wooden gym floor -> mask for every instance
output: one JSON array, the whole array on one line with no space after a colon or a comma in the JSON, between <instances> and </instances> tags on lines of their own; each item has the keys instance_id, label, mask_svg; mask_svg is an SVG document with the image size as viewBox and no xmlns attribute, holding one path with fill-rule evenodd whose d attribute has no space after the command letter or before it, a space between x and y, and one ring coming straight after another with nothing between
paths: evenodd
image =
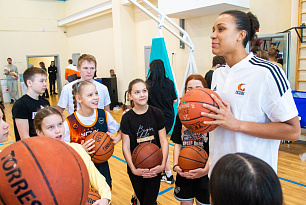
<instances>
[{"instance_id":1,"label":"wooden gym floor","mask_svg":"<svg viewBox=\"0 0 306 205\"><path fill-rule=\"evenodd\" d=\"M283 191L285 205L306 205L306 161L302 162L298 154L306 153L306 142L299 142L289 143L291 144L280 144L278 168L278 176L279 176ZM133 189L129 180L126 170L127 165L124 159L121 148L122 148L120 141L115 147L114 155L109 160L110 168L113 181L112 201L114 205L126 205L130 204L130 200L133 193ZM157 200L162 205L169 205L180 204L173 196L174 185L170 185L162 181L159 195ZM8 103L5 103L5 111L8 125L10 125L9 130L10 133L8 142L0 144L0 150L2 150L7 146L8 146L15 141L12 117L11 111L12 105ZM174 145L170 139L170 135L168 135L169 146L171 162L171 166L173 167L172 160ZM121 119L122 111L111 111L111 114L119 123ZM56 106L59 95L52 95L49 99L51 105ZM66 117L68 115L67 110L63 112Z\"/></svg>"}]
</instances>

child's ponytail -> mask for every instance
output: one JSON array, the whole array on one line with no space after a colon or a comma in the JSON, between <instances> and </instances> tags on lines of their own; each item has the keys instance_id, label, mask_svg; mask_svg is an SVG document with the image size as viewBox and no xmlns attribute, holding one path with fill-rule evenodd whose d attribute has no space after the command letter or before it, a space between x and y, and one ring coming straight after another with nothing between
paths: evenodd
<instances>
[{"instance_id":1,"label":"child's ponytail","mask_svg":"<svg viewBox=\"0 0 306 205\"><path fill-rule=\"evenodd\" d=\"M93 84L92 82L88 81L79 81L81 82L76 82L78 83L73 84L72 89L73 100L74 108L74 112L78 111L77 110L77 104L76 95L80 95L82 90L82 87L89 84Z\"/></svg>"},{"instance_id":2,"label":"child's ponytail","mask_svg":"<svg viewBox=\"0 0 306 205\"><path fill-rule=\"evenodd\" d=\"M77 105L76 96L79 92L78 87L79 89L79 84L81 84L81 82L76 82L78 83L73 84L72 88L73 102L74 108L74 112L78 111L77 110Z\"/></svg>"},{"instance_id":3,"label":"child's ponytail","mask_svg":"<svg viewBox=\"0 0 306 205\"><path fill-rule=\"evenodd\" d=\"M125 111L128 107L126 104L128 100L127 97L128 99L128 91L125 91L124 98L124 102L122 108L123 111Z\"/></svg>"}]
</instances>

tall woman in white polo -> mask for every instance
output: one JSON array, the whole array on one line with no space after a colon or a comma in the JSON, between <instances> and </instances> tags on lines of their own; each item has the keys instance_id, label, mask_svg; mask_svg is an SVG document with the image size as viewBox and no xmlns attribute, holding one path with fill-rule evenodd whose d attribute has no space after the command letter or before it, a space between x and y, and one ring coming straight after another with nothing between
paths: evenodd
<instances>
[{"instance_id":1,"label":"tall woman in white polo","mask_svg":"<svg viewBox=\"0 0 306 205\"><path fill-rule=\"evenodd\" d=\"M211 133L210 142L210 172L217 160L229 153L241 152L250 154L259 158L266 162L277 172L278 151L280 140L286 140L293 141L298 139L300 135L300 127L298 117L298 113L293 99L289 83L284 74L283 70L277 66L265 60L256 57L252 53L248 54L245 49L248 42L254 40L256 31L259 29L259 23L256 17L251 13L246 13L239 11L224 11L216 20L213 27L213 32L211 36L212 42L212 54L224 56L227 65L218 69L214 73L211 87L221 98L223 103L215 97L213 97L219 106L219 110L208 105L203 105L218 114L203 114L216 120L203 123L210 124L218 124L219 126L216 130Z\"/></svg>"}]
</instances>

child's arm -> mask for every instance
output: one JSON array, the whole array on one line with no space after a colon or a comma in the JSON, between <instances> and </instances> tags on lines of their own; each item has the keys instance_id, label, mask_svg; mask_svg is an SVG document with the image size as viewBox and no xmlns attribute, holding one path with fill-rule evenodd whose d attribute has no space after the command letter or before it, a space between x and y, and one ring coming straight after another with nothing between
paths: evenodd
<instances>
[{"instance_id":1,"label":"child's arm","mask_svg":"<svg viewBox=\"0 0 306 205\"><path fill-rule=\"evenodd\" d=\"M163 129L162 129L158 131L159 137L160 142L163 156L162 164L155 167L150 170L156 174L160 173L161 172L165 169L166 163L168 157L169 149L168 141L166 135L166 131L164 127Z\"/></svg>"},{"instance_id":2,"label":"child's arm","mask_svg":"<svg viewBox=\"0 0 306 205\"><path fill-rule=\"evenodd\" d=\"M132 161L132 159L130 149L130 140L129 136L123 133L122 134L122 148L125 159L129 167L134 175L143 176L145 178L153 177L151 173L149 173L149 169L137 169L134 165Z\"/></svg>"},{"instance_id":3,"label":"child's arm","mask_svg":"<svg viewBox=\"0 0 306 205\"><path fill-rule=\"evenodd\" d=\"M173 164L174 166L173 171L176 171L180 176L185 177L186 177L184 172L182 170L178 165L178 158L180 153L182 149L182 145L180 144L175 144L173 155Z\"/></svg>"},{"instance_id":4,"label":"child's arm","mask_svg":"<svg viewBox=\"0 0 306 205\"><path fill-rule=\"evenodd\" d=\"M16 118L15 120L17 129L20 137L21 139L22 140L30 137L29 132L29 128L28 119L22 119Z\"/></svg>"},{"instance_id":5,"label":"child's arm","mask_svg":"<svg viewBox=\"0 0 306 205\"><path fill-rule=\"evenodd\" d=\"M119 129L117 134L116 137L111 134L111 133L108 132L106 133L109 137L110 135L110 137L113 141L114 144L117 144L122 138L122 133L120 129Z\"/></svg>"},{"instance_id":6,"label":"child's arm","mask_svg":"<svg viewBox=\"0 0 306 205\"><path fill-rule=\"evenodd\" d=\"M104 105L104 110L108 111L109 113L110 111L110 105L109 104L105 106Z\"/></svg>"},{"instance_id":7,"label":"child's arm","mask_svg":"<svg viewBox=\"0 0 306 205\"><path fill-rule=\"evenodd\" d=\"M111 199L111 193L110 188L107 183L104 176L100 174L100 173L95 166L90 157L79 144L73 143L68 143L71 147L75 149L82 158L87 168L89 176L90 183L92 187L96 189L101 197L97 204L108 204L108 203Z\"/></svg>"},{"instance_id":8,"label":"child's arm","mask_svg":"<svg viewBox=\"0 0 306 205\"><path fill-rule=\"evenodd\" d=\"M63 108L59 106L57 106L56 109L62 114L65 109L66 108Z\"/></svg>"},{"instance_id":9,"label":"child's arm","mask_svg":"<svg viewBox=\"0 0 306 205\"><path fill-rule=\"evenodd\" d=\"M106 112L108 125L108 130L107 134L110 136L113 141L114 144L117 144L122 138L121 134L122 134L121 130L120 129L120 125L112 116L109 112ZM116 131L117 133L116 137L115 137L111 134L109 133L115 133Z\"/></svg>"}]
</instances>

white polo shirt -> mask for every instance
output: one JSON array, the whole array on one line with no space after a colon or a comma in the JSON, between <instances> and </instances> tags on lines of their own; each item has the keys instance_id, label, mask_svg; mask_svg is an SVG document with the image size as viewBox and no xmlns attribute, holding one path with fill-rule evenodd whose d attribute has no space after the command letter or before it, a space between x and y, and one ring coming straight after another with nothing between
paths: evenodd
<instances>
[{"instance_id":1,"label":"white polo shirt","mask_svg":"<svg viewBox=\"0 0 306 205\"><path fill-rule=\"evenodd\" d=\"M77 83L78 81L79 80L75 80L64 86L61 92L60 98L57 105L62 108L66 108L68 105L68 114L70 115L74 113L74 106L73 101L72 88L73 84ZM108 90L106 86L96 81L93 81L94 86L95 85L98 92L99 97L98 108L103 109L105 109L103 108L111 103L111 102ZM78 102L77 109L78 111L80 108L80 106Z\"/></svg>"},{"instance_id":2,"label":"white polo shirt","mask_svg":"<svg viewBox=\"0 0 306 205\"><path fill-rule=\"evenodd\" d=\"M277 66L265 60L258 58L251 53L244 59L231 68L227 65L220 67L214 71L211 88L219 95L224 102L230 103L232 113L238 120L262 123L273 122L283 122L291 119L298 115L297 109L292 96L289 83L284 74L283 70ZM280 140L265 139L252 136L237 132L231 131L220 126L211 133L209 141L210 156L210 172L217 161L223 156L230 153L243 152L258 157L266 162L277 172L278 153Z\"/></svg>"}]
</instances>

